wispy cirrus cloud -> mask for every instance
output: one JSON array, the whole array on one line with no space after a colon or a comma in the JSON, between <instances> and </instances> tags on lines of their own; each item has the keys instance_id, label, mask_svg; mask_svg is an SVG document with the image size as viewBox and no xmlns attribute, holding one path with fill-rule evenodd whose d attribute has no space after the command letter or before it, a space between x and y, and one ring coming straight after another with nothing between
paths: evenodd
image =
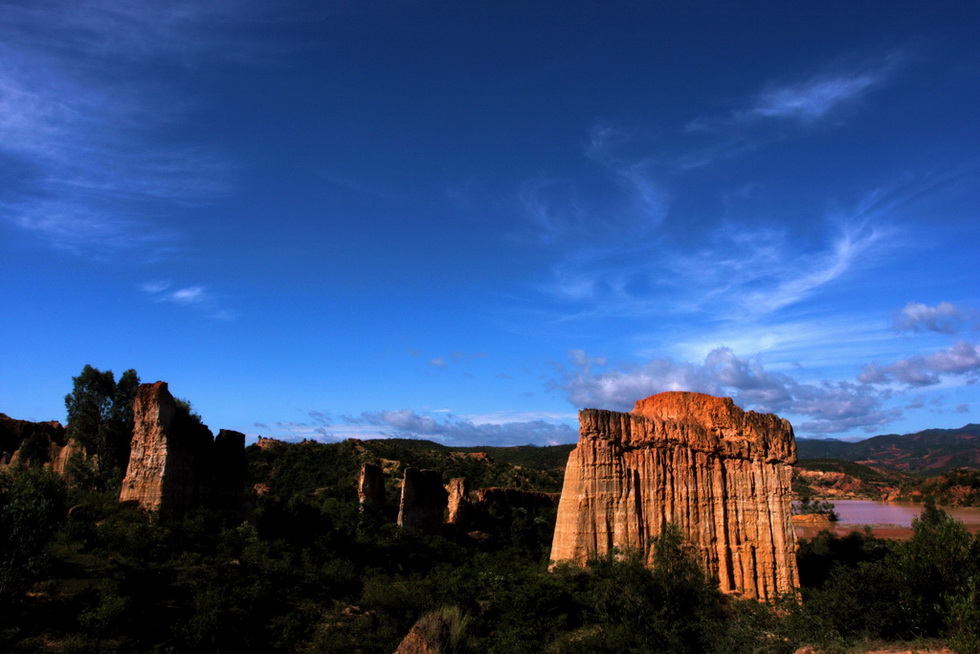
<instances>
[{"instance_id":1,"label":"wispy cirrus cloud","mask_svg":"<svg viewBox=\"0 0 980 654\"><path fill-rule=\"evenodd\" d=\"M86 3L47 1L31 3L3 3L0 39L0 166L19 171L0 195L0 218L57 247L100 258L152 246L158 254L174 247L180 235L160 217L188 203L207 202L230 189L235 167L222 154L180 139L173 131L187 103L160 72L196 66L203 54L222 59L235 29L215 29L240 24L243 7L237 2L200 3L182 2L159 7L117 0Z\"/></svg>"},{"instance_id":2,"label":"wispy cirrus cloud","mask_svg":"<svg viewBox=\"0 0 980 654\"><path fill-rule=\"evenodd\" d=\"M486 358L487 354L483 352L475 352L453 351L447 354L441 354L434 356L426 356L421 350L410 348L406 352L414 358L428 358L428 364L433 367L440 369L444 369L451 366L476 360Z\"/></svg>"},{"instance_id":3,"label":"wispy cirrus cloud","mask_svg":"<svg viewBox=\"0 0 980 654\"><path fill-rule=\"evenodd\" d=\"M840 117L847 108L857 107L874 92L892 82L910 57L905 51L897 50L884 55L859 61L850 60L833 63L806 77L772 82L747 97L726 113L699 116L685 124L685 133L699 138L690 147L671 157L673 165L683 170L694 170L734 158L787 138L788 134L777 127L781 124L809 127L825 124Z\"/></svg>"},{"instance_id":4,"label":"wispy cirrus cloud","mask_svg":"<svg viewBox=\"0 0 980 654\"><path fill-rule=\"evenodd\" d=\"M858 102L875 90L889 83L909 58L905 52L896 50L882 56L869 58L862 61L847 61L834 63L806 78L771 83L748 99L743 106L732 111L729 117L703 117L690 122L687 126L688 131L708 131L732 126L736 124L764 120L794 120L805 124L816 122L833 114L839 109Z\"/></svg>"},{"instance_id":5,"label":"wispy cirrus cloud","mask_svg":"<svg viewBox=\"0 0 980 654\"><path fill-rule=\"evenodd\" d=\"M791 246L786 228L774 227L751 228L727 222L712 232L695 250L672 246L666 238L607 247L591 244L565 254L551 267L552 278L540 288L558 300L581 308L564 314L564 320L600 317L639 317L657 314L702 314L709 321L726 320L758 320L816 296L838 282L874 266L883 254L899 246L892 230L882 226L879 216L850 215L826 220L832 232L820 243L812 243L805 252Z\"/></svg>"},{"instance_id":6,"label":"wispy cirrus cloud","mask_svg":"<svg viewBox=\"0 0 980 654\"><path fill-rule=\"evenodd\" d=\"M889 76L888 67L875 70L832 76L821 76L793 85L770 88L759 94L751 107L736 114L741 118L767 118L796 119L806 121L819 119L842 105L856 100L883 82Z\"/></svg>"},{"instance_id":7,"label":"wispy cirrus cloud","mask_svg":"<svg viewBox=\"0 0 980 654\"><path fill-rule=\"evenodd\" d=\"M154 303L168 303L185 307L191 307L204 313L207 317L218 320L234 320L237 316L234 312L224 308L219 300L206 286L198 285L180 286L166 280L156 280L142 284L139 289Z\"/></svg>"}]
</instances>

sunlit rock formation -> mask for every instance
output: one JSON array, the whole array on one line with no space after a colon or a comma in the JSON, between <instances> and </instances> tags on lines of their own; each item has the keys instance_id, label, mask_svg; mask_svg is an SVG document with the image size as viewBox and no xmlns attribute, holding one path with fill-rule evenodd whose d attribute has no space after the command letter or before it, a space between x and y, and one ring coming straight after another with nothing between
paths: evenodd
<instances>
[{"instance_id":1,"label":"sunlit rock formation","mask_svg":"<svg viewBox=\"0 0 980 654\"><path fill-rule=\"evenodd\" d=\"M421 470L409 467L405 468L397 524L401 527L418 533L431 534L441 534L448 499L448 495L442 483L441 473L433 470Z\"/></svg>"},{"instance_id":2,"label":"sunlit rock formation","mask_svg":"<svg viewBox=\"0 0 980 654\"><path fill-rule=\"evenodd\" d=\"M790 423L773 415L742 411L729 399L695 393L667 392L638 401L632 413L587 409L580 412L580 439L567 464L551 555L552 560L584 562L591 553L607 553L611 548L640 550L652 562L651 541L667 523L677 524L709 573L717 577L722 590L767 601L796 590L798 583L794 535L791 524L791 466L796 460L796 446Z\"/></svg>"},{"instance_id":3,"label":"sunlit rock formation","mask_svg":"<svg viewBox=\"0 0 980 654\"><path fill-rule=\"evenodd\" d=\"M469 510L470 503L469 496L469 486L467 480L463 476L458 478L452 478L446 486L448 497L448 511L447 524L462 525L465 523Z\"/></svg>"},{"instance_id":4,"label":"sunlit rock formation","mask_svg":"<svg viewBox=\"0 0 980 654\"><path fill-rule=\"evenodd\" d=\"M220 508L236 508L243 493L244 475L244 436L238 432L222 431L216 442L208 428L184 409L178 407L165 382L140 385L134 404L134 431L129 462L120 495L120 502L133 501L146 510L180 513L198 506L216 506Z\"/></svg>"}]
</instances>

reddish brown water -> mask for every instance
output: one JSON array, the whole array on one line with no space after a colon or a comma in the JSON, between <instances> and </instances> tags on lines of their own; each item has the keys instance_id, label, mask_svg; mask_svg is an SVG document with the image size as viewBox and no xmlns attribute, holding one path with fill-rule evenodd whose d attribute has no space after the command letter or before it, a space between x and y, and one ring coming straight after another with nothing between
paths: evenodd
<instances>
[{"instance_id":1,"label":"reddish brown water","mask_svg":"<svg viewBox=\"0 0 980 654\"><path fill-rule=\"evenodd\" d=\"M904 539L912 535L911 526L913 519L919 515L923 508L922 504L902 502L881 502L861 500L837 500L832 502L841 519L831 527L834 532L842 535L856 529L861 530L865 525L870 526L875 534L882 537ZM962 523L972 533L980 533L980 508L944 508L945 511ZM810 526L796 526L797 537L812 538L821 528Z\"/></svg>"}]
</instances>

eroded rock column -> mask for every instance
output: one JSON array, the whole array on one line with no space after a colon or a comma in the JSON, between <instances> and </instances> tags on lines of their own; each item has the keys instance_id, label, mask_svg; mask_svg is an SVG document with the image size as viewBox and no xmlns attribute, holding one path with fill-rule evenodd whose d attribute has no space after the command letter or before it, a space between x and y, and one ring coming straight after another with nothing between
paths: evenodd
<instances>
[{"instance_id":1,"label":"eroded rock column","mask_svg":"<svg viewBox=\"0 0 980 654\"><path fill-rule=\"evenodd\" d=\"M444 523L444 514L447 507L448 495L442 483L441 473L433 470L420 470L410 467L405 469L398 518L397 522L399 526L419 533L432 534L440 534Z\"/></svg>"},{"instance_id":2,"label":"eroded rock column","mask_svg":"<svg viewBox=\"0 0 980 654\"><path fill-rule=\"evenodd\" d=\"M589 409L580 412L580 439L567 464L551 555L554 561L569 560L584 563L591 553L606 553L612 548L640 550L652 564L651 542L667 522L678 525L708 572L717 577L722 590L769 601L798 587L794 534L791 523L791 466L796 460L795 442L790 424L774 415L742 411L729 399L693 393L669 392L638 401L631 414Z\"/></svg>"}]
</instances>

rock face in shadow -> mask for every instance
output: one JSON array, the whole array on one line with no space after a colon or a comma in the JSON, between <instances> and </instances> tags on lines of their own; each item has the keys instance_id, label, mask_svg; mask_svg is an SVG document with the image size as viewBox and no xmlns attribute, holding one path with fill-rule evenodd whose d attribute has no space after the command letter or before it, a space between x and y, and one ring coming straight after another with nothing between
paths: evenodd
<instances>
[{"instance_id":1,"label":"rock face in shadow","mask_svg":"<svg viewBox=\"0 0 980 654\"><path fill-rule=\"evenodd\" d=\"M369 463L362 464L357 488L359 501L359 507L362 512L368 511L377 512L383 511L386 501L384 478L382 468L377 465Z\"/></svg>"},{"instance_id":2,"label":"rock face in shadow","mask_svg":"<svg viewBox=\"0 0 980 654\"><path fill-rule=\"evenodd\" d=\"M489 487L477 490L474 505L478 507L506 507L510 509L524 509L530 511L553 508L558 504L561 494L502 487Z\"/></svg>"},{"instance_id":3,"label":"rock face in shadow","mask_svg":"<svg viewBox=\"0 0 980 654\"><path fill-rule=\"evenodd\" d=\"M120 502L133 501L146 510L180 513L199 506L210 506L220 508L238 508L243 493L244 473L244 434L223 430L216 441L207 427L184 409L178 407L165 382L140 385L134 404L134 431L129 462L120 494Z\"/></svg>"},{"instance_id":4,"label":"rock face in shadow","mask_svg":"<svg viewBox=\"0 0 980 654\"><path fill-rule=\"evenodd\" d=\"M425 534L441 534L448 501L448 495L442 483L441 473L433 470L421 470L409 467L405 469L397 524L405 529Z\"/></svg>"},{"instance_id":5,"label":"rock face in shadow","mask_svg":"<svg viewBox=\"0 0 980 654\"><path fill-rule=\"evenodd\" d=\"M694 393L668 392L640 400L630 414L588 408L580 412L580 439L567 464L551 555L553 561L571 560L583 564L591 553L606 553L612 548L640 550L652 562L651 541L667 523L677 524L709 573L717 576L722 590L766 601L795 591L798 585L794 535L791 524L791 466L796 460L795 440L789 422L774 415L744 412L729 399Z\"/></svg>"},{"instance_id":6,"label":"rock face in shadow","mask_svg":"<svg viewBox=\"0 0 980 654\"><path fill-rule=\"evenodd\" d=\"M221 429L214 440L213 479L213 502L216 508L226 511L237 511L243 504L245 499L244 495L247 465L245 455L245 434L236 431Z\"/></svg>"},{"instance_id":7,"label":"rock face in shadow","mask_svg":"<svg viewBox=\"0 0 980 654\"><path fill-rule=\"evenodd\" d=\"M35 463L50 463L58 474L63 473L64 465L59 466L62 455L67 445L65 427L56 421L37 422L15 419L0 412L0 465L12 464L25 459L25 454Z\"/></svg>"}]
</instances>

